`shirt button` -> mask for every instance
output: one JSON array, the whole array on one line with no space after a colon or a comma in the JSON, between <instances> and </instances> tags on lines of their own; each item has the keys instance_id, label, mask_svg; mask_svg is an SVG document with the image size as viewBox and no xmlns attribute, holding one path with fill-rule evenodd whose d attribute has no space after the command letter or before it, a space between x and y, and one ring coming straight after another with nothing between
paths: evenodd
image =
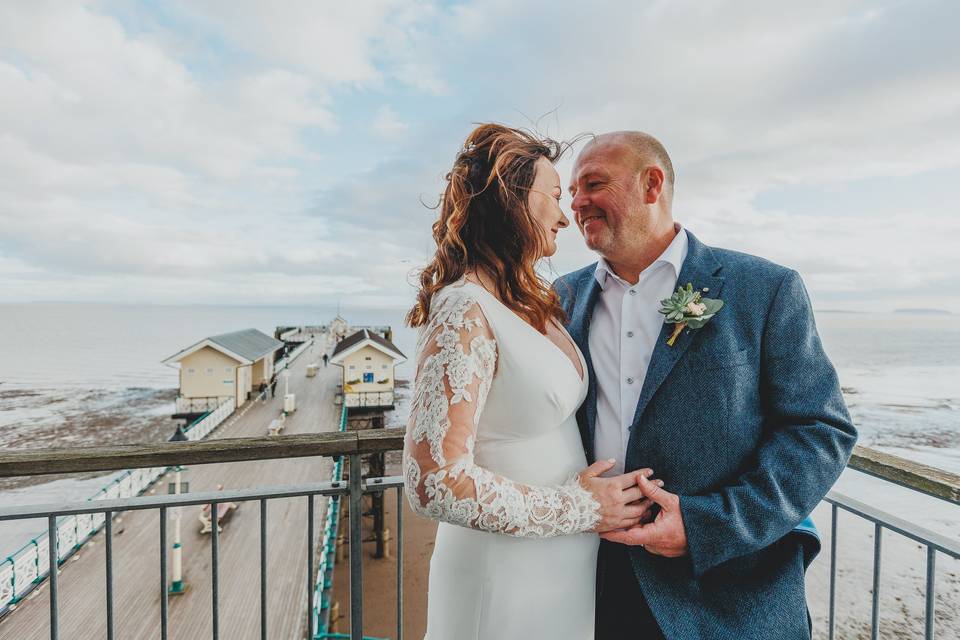
<instances>
[{"instance_id":1,"label":"shirt button","mask_svg":"<svg viewBox=\"0 0 960 640\"><path fill-rule=\"evenodd\" d=\"M626 379L627 384L633 384L635 378L629 377Z\"/></svg>"},{"instance_id":2,"label":"shirt button","mask_svg":"<svg viewBox=\"0 0 960 640\"><path fill-rule=\"evenodd\" d=\"M635 332L629 331L626 333L627 337L633 337L634 333Z\"/></svg>"},{"instance_id":3,"label":"shirt button","mask_svg":"<svg viewBox=\"0 0 960 640\"><path fill-rule=\"evenodd\" d=\"M630 295L636 295L636 291L634 289L630 289L629 292Z\"/></svg>"}]
</instances>

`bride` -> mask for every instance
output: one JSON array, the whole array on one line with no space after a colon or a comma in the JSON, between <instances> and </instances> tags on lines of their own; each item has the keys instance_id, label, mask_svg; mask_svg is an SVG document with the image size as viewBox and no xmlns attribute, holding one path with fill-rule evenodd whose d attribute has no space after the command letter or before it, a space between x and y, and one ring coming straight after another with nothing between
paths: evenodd
<instances>
[{"instance_id":1,"label":"bride","mask_svg":"<svg viewBox=\"0 0 960 640\"><path fill-rule=\"evenodd\" d=\"M637 474L653 475L649 469L609 478L600 476L614 466L610 459L587 466L575 415L586 394L588 373L582 355L562 326L563 314L557 296L535 272L536 261L555 253L557 232L569 223L560 208L561 187L554 163L563 150L558 143L499 125L485 124L472 131L450 172L433 233L437 253L421 274L417 302L406 317L409 324L420 329L417 351L417 371L403 458L406 494L414 511L440 521L430 567L427 639L433 640L520 639L593 639L596 559L600 532L630 527L644 518L649 507L637 486Z\"/></svg>"}]
</instances>

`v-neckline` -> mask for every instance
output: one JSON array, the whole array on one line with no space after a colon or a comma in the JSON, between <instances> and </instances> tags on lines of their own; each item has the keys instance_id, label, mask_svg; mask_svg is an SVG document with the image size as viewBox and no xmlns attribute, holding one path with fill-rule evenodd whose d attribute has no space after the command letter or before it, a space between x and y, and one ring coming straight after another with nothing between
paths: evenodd
<instances>
[{"instance_id":1,"label":"v-neckline","mask_svg":"<svg viewBox=\"0 0 960 640\"><path fill-rule=\"evenodd\" d=\"M560 346L550 339L549 336L541 333L501 301L496 296L481 285L463 277L464 284L469 284L481 290L512 315L523 325L550 344L562 357L568 364L581 383L586 382L586 363L583 355L567 330L560 324L556 325L568 342L573 348L579 362L580 366L575 363Z\"/></svg>"}]
</instances>

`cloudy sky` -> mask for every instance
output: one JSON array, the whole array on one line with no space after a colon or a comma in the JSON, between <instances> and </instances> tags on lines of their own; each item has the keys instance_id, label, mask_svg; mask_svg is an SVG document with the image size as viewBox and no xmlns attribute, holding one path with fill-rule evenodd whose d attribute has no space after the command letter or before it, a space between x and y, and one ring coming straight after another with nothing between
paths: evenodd
<instances>
[{"instance_id":1,"label":"cloudy sky","mask_svg":"<svg viewBox=\"0 0 960 640\"><path fill-rule=\"evenodd\" d=\"M429 229L443 177L473 122L498 121L566 139L587 130L642 129L659 137L671 152L678 175L674 216L707 243L756 253L800 270L819 308L937 307L960 311L960 121L960 4L951 1L869 2L540 2L295 1L19 2L0 1L0 302L51 300L168 303L406 305L412 296L407 274L430 253ZM574 228L565 231L551 269L562 274L594 260ZM569 157L557 167L566 181L572 163Z\"/></svg>"}]
</instances>

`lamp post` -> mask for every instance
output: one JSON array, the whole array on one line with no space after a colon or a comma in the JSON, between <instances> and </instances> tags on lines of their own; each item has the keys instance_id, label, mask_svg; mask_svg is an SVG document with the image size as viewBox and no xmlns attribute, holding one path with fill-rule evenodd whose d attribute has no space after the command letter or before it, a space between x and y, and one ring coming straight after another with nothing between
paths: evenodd
<instances>
[{"instance_id":1,"label":"lamp post","mask_svg":"<svg viewBox=\"0 0 960 640\"><path fill-rule=\"evenodd\" d=\"M173 510L172 516L174 521L172 556L172 582L167 592L171 595L179 595L187 591L183 579L182 570L181 521L181 507L177 506ZM175 474L171 489L174 495L179 495L188 491L188 484L182 482L182 473L185 468L177 464L174 468ZM189 440L183 430L182 425L178 425L177 430L169 440L171 442L180 442Z\"/></svg>"}]
</instances>

